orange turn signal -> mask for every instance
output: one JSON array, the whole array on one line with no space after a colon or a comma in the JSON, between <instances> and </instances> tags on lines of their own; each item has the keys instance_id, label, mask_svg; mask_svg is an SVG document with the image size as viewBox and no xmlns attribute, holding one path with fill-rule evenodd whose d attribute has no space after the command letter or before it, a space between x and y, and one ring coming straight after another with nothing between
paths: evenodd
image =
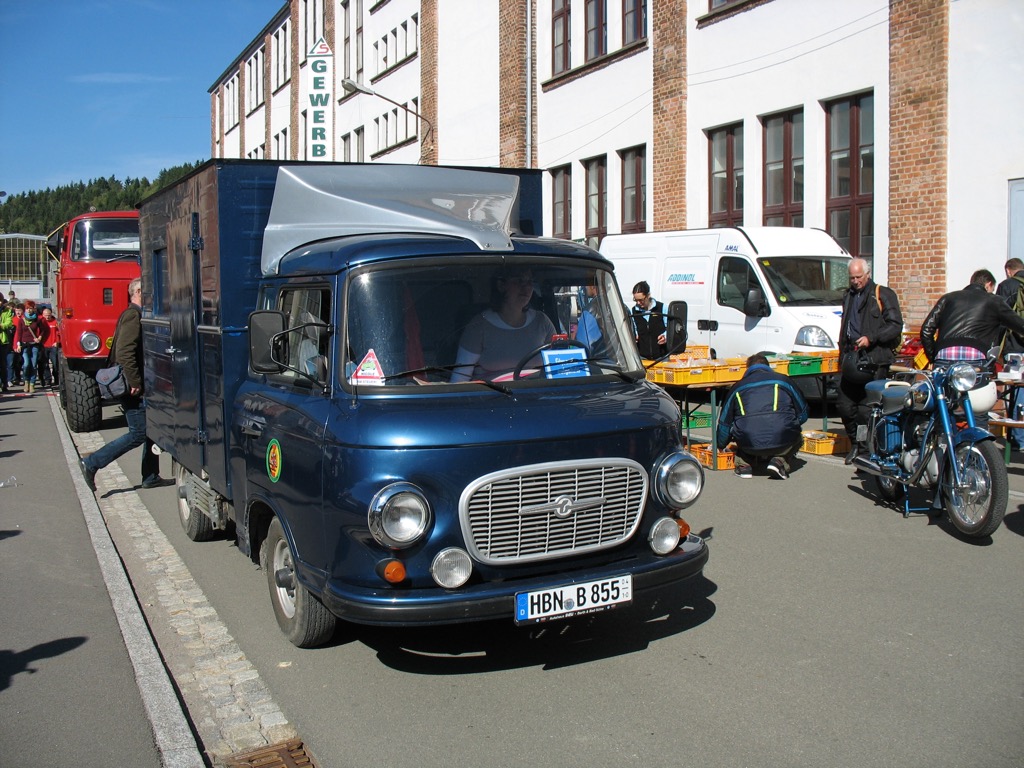
<instances>
[{"instance_id":1,"label":"orange turn signal","mask_svg":"<svg viewBox=\"0 0 1024 768\"><path fill-rule=\"evenodd\" d=\"M690 525L686 521L679 517L676 522L680 532L681 539L685 539L691 531Z\"/></svg>"},{"instance_id":2,"label":"orange turn signal","mask_svg":"<svg viewBox=\"0 0 1024 768\"><path fill-rule=\"evenodd\" d=\"M378 567L378 571L387 583L396 584L402 582L406 577L406 570L404 564L398 560L393 559L382 562Z\"/></svg>"}]
</instances>

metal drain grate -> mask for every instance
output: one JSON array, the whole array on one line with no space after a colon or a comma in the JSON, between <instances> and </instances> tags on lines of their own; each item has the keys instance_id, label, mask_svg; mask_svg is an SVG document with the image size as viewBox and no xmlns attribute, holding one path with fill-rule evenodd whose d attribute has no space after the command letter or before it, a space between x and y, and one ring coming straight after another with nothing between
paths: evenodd
<instances>
[{"instance_id":1,"label":"metal drain grate","mask_svg":"<svg viewBox=\"0 0 1024 768\"><path fill-rule=\"evenodd\" d=\"M227 768L318 768L315 762L306 752L303 742L297 738L289 741L252 750L247 752L234 754L227 758L224 764Z\"/></svg>"}]
</instances>

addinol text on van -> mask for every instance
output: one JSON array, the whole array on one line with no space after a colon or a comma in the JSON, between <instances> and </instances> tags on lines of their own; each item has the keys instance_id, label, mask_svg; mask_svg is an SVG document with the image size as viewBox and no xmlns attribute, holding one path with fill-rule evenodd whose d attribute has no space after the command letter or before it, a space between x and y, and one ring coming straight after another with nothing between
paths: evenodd
<instances>
[{"instance_id":1,"label":"addinol text on van","mask_svg":"<svg viewBox=\"0 0 1024 768\"><path fill-rule=\"evenodd\" d=\"M623 605L701 574L708 549L681 516L703 490L704 471L682 445L679 409L666 394L646 381L608 260L584 245L539 237L542 215L541 172L525 170L492 171L377 164L289 163L211 160L140 207L148 430L173 460L181 522L193 541L231 531L241 552L263 565L276 622L294 644L309 647L329 640L338 620L396 626L502 619L521 624L562 619ZM521 314L507 328L493 323L511 295ZM482 335L496 342L486 358L473 345ZM519 322L541 331L538 340L517 334Z\"/></svg>"},{"instance_id":2,"label":"addinol text on van","mask_svg":"<svg viewBox=\"0 0 1024 768\"><path fill-rule=\"evenodd\" d=\"M843 292L848 286L849 254L828 234L820 229L783 227L733 227L606 236L599 249L615 265L617 281L627 306L632 306L632 287L642 279L650 284L652 295L668 309L674 302L685 302L687 344L708 345L719 358L744 357L763 350L778 353L818 351L837 348ZM674 313L684 310L677 305Z\"/></svg>"}]
</instances>

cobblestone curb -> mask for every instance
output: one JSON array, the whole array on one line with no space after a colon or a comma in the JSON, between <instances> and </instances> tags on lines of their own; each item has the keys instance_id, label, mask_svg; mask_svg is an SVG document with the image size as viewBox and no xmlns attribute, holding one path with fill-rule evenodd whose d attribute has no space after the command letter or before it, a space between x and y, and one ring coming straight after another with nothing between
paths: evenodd
<instances>
[{"instance_id":1,"label":"cobblestone curb","mask_svg":"<svg viewBox=\"0 0 1024 768\"><path fill-rule=\"evenodd\" d=\"M297 732L275 703L259 674L243 653L177 553L153 519L133 486L116 462L96 473L96 500L130 576L144 612L210 760L219 767L230 755L297 738ZM105 442L99 433L71 434L82 456L99 449ZM55 420L62 421L56 402L52 403Z\"/></svg>"}]
</instances>

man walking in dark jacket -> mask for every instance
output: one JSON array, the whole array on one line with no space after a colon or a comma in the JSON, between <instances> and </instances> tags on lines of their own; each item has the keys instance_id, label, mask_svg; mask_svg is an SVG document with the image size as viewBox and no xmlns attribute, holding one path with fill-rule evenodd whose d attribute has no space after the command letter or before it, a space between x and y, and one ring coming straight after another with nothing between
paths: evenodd
<instances>
[{"instance_id":1,"label":"man walking in dark jacket","mask_svg":"<svg viewBox=\"0 0 1024 768\"><path fill-rule=\"evenodd\" d=\"M96 491L95 478L96 472L129 451L139 446L144 446L141 465L142 487L148 489L173 483L159 476L159 456L153 453L153 442L148 439L146 431L146 409L143 394L144 381L143 370L144 363L141 331L142 283L141 278L136 278L130 282L128 290L130 303L120 316L115 330L109 361L122 365L128 389L121 401L128 427L128 432L89 455L79 459L79 467L91 491Z\"/></svg>"},{"instance_id":2,"label":"man walking in dark jacket","mask_svg":"<svg viewBox=\"0 0 1024 768\"><path fill-rule=\"evenodd\" d=\"M723 446L732 439L736 444L735 474L743 479L752 477L754 467L765 462L768 474L780 479L788 478L791 467L791 461L802 445L801 425L808 419L807 403L788 377L772 370L764 353L749 356L744 376L730 390L722 409L716 432L717 444Z\"/></svg>"},{"instance_id":3,"label":"man walking in dark jacket","mask_svg":"<svg viewBox=\"0 0 1024 768\"><path fill-rule=\"evenodd\" d=\"M863 258L853 258L848 265L850 286L844 298L839 342L840 358L840 372L837 397L837 409L853 447L845 462L850 465L860 449L866 434L858 440L858 425L866 427L869 410L865 404L866 393L865 386L869 381L887 378L889 367L895 359L892 349L902 338L903 319L896 294L889 287L877 285L871 278L870 267Z\"/></svg>"}]
</instances>

